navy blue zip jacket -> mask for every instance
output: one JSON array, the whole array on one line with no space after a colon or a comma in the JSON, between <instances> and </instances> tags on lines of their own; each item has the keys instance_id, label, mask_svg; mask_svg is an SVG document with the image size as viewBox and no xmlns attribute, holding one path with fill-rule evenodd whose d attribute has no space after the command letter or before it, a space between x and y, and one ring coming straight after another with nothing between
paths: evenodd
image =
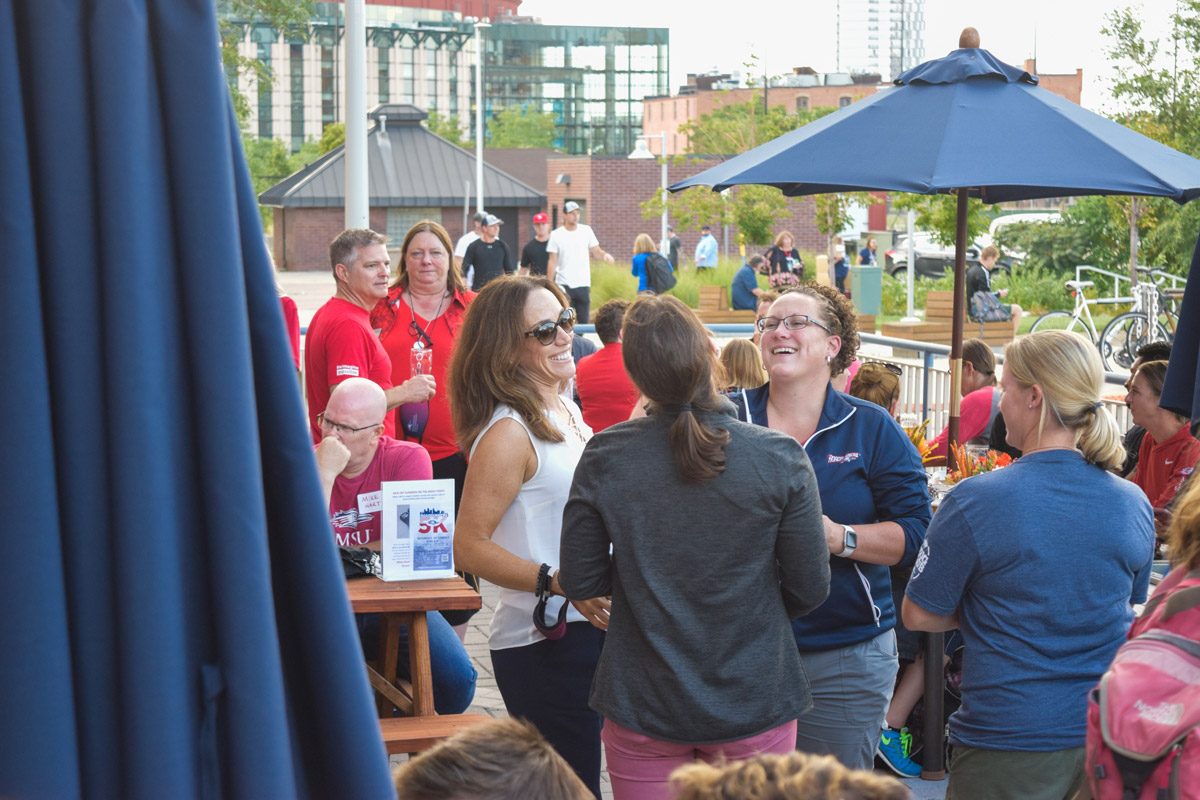
<instances>
[{"instance_id":1,"label":"navy blue zip jacket","mask_svg":"<svg viewBox=\"0 0 1200 800\"><path fill-rule=\"evenodd\" d=\"M851 525L890 521L898 523L905 533L905 552L899 566L912 566L931 518L927 479L918 453L900 426L881 406L828 389L817 430L804 445L815 473L824 514L837 523ZM892 597L889 567L830 555L831 580L829 598L810 615L791 621L800 651L828 650L866 641L896 626L896 610ZM733 398L740 419L766 426L769 384Z\"/></svg>"}]
</instances>

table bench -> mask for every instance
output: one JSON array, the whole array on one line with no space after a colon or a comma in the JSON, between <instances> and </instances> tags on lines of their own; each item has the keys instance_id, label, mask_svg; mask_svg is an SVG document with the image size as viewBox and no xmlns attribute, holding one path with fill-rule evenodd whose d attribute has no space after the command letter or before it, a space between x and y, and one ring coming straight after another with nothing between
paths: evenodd
<instances>
[{"instance_id":1,"label":"table bench","mask_svg":"<svg viewBox=\"0 0 1200 800\"><path fill-rule=\"evenodd\" d=\"M950 345L953 316L953 291L930 291L927 296L925 321L915 323L897 322L884 323L881 333L886 336ZM1013 326L1011 321L979 323L964 317L963 333L964 339L977 338L992 346L1008 344L1013 338Z\"/></svg>"},{"instance_id":2,"label":"table bench","mask_svg":"<svg viewBox=\"0 0 1200 800\"><path fill-rule=\"evenodd\" d=\"M377 613L382 615L379 655L374 667L367 665L368 677L377 694L377 707L381 716L381 732L389 753L418 752L470 725L488 720L486 716L470 714L437 715L434 708L432 680L426 612L442 610L472 610L481 608L481 596L458 578L386 582L374 577L348 579L347 590L353 613ZM398 680L397 675L400 627L407 625L409 632L409 655L411 683ZM393 706L410 715L405 717L390 717Z\"/></svg>"}]
</instances>

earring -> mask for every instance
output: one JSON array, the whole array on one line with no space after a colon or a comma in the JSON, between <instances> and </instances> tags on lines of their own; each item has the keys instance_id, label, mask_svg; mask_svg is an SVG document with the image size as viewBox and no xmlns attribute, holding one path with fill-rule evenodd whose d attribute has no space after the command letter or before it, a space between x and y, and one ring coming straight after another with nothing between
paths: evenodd
<instances>
[{"instance_id":1,"label":"earring","mask_svg":"<svg viewBox=\"0 0 1200 800\"><path fill-rule=\"evenodd\" d=\"M827 364L831 364L832 358L831 360L831 356L827 355L826 354L825 360Z\"/></svg>"}]
</instances>

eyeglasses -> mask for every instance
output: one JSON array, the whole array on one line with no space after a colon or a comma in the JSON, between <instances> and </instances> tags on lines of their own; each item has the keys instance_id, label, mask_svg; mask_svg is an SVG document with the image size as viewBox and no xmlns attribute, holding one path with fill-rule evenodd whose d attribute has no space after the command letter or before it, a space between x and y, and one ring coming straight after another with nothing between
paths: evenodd
<instances>
[{"instance_id":1,"label":"eyeglasses","mask_svg":"<svg viewBox=\"0 0 1200 800\"><path fill-rule=\"evenodd\" d=\"M903 372L900 366L889 362L873 360L865 361L859 369L874 368L880 368L885 369L889 372L898 377L902 376Z\"/></svg>"},{"instance_id":2,"label":"eyeglasses","mask_svg":"<svg viewBox=\"0 0 1200 800\"><path fill-rule=\"evenodd\" d=\"M805 314L794 314L783 318L768 316L758 319L756 324L759 332L768 332L776 330L782 324L786 330L801 330L810 325L815 326L832 335L832 329Z\"/></svg>"},{"instance_id":3,"label":"eyeglasses","mask_svg":"<svg viewBox=\"0 0 1200 800\"><path fill-rule=\"evenodd\" d=\"M546 346L553 344L557 336L557 329L561 328L565 333L570 334L575 326L576 315L574 308L568 307L562 310L557 320L545 320L539 323L532 329L525 332L525 336L536 338L541 345Z\"/></svg>"},{"instance_id":4,"label":"eyeglasses","mask_svg":"<svg viewBox=\"0 0 1200 800\"><path fill-rule=\"evenodd\" d=\"M383 422L380 422L356 428L335 422L326 418L324 412L320 412L316 418L319 427L327 426L335 432L343 435L347 435L356 433L373 428L383 424Z\"/></svg>"},{"instance_id":5,"label":"eyeglasses","mask_svg":"<svg viewBox=\"0 0 1200 800\"><path fill-rule=\"evenodd\" d=\"M408 330L410 335L421 342L425 348L432 349L433 345L432 341L428 334L421 326L417 324L415 318L410 323Z\"/></svg>"}]
</instances>

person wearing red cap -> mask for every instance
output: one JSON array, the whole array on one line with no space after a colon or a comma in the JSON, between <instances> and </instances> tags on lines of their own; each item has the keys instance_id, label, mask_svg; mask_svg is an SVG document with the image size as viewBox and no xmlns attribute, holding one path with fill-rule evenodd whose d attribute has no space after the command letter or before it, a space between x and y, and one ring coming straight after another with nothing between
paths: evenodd
<instances>
[{"instance_id":1,"label":"person wearing red cap","mask_svg":"<svg viewBox=\"0 0 1200 800\"><path fill-rule=\"evenodd\" d=\"M549 216L544 212L537 212L532 219L535 238L524 245L519 262L519 274L526 275L545 276L547 273L548 257L547 245L550 233Z\"/></svg>"}]
</instances>

